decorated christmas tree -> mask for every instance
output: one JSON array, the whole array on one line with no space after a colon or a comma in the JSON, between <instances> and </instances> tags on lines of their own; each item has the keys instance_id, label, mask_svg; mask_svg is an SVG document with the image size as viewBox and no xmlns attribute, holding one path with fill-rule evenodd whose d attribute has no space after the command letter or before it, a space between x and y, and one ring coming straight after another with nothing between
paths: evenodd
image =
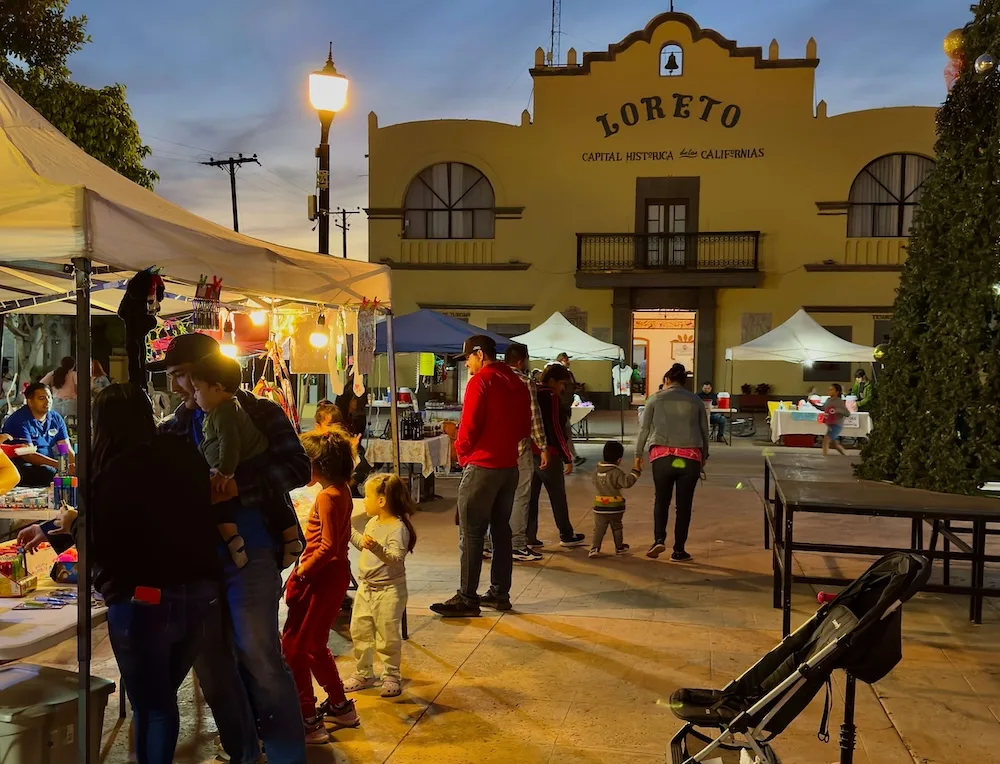
<instances>
[{"instance_id":1,"label":"decorated christmas tree","mask_svg":"<svg viewBox=\"0 0 1000 764\"><path fill-rule=\"evenodd\" d=\"M975 20L945 38L945 49L952 61L946 74L951 90L937 117L936 167L925 183L895 304L891 340L877 381L873 435L862 453L860 477L945 492L972 493L1000 470L1000 65L1000 0L984 0L972 8Z\"/></svg>"}]
</instances>

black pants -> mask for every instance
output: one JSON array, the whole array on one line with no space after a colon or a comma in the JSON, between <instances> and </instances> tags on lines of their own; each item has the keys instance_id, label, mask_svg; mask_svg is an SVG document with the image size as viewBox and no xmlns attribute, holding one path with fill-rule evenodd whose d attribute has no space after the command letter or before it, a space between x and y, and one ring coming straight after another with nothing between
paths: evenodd
<instances>
[{"instance_id":1,"label":"black pants","mask_svg":"<svg viewBox=\"0 0 1000 764\"><path fill-rule=\"evenodd\" d=\"M543 471L539 466L539 460L536 456L536 466L532 478L528 513L527 534L528 541L537 541L539 503L542 486L546 488L552 507L554 519L560 534L560 540L569 541L575 534L570 518L565 484L564 465L559 457L550 454L547 468Z\"/></svg>"},{"instance_id":2,"label":"black pants","mask_svg":"<svg viewBox=\"0 0 1000 764\"><path fill-rule=\"evenodd\" d=\"M676 514L674 532L674 553L684 553L689 530L694 495L700 478L701 466L700 462L665 456L652 461L652 467L655 490L654 519L654 542L664 544L666 543L670 503L676 485Z\"/></svg>"},{"instance_id":3,"label":"black pants","mask_svg":"<svg viewBox=\"0 0 1000 764\"><path fill-rule=\"evenodd\" d=\"M51 485L56 474L56 469L50 466L29 464L18 459L15 463L20 476L20 485L23 487L33 487L37 488L44 487Z\"/></svg>"}]
</instances>

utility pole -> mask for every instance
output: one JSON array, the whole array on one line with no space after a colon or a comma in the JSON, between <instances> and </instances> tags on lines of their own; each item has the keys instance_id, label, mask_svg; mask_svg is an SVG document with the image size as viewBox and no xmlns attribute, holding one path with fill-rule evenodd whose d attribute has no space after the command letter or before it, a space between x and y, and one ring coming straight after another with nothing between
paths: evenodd
<instances>
[{"instance_id":1,"label":"utility pole","mask_svg":"<svg viewBox=\"0 0 1000 764\"><path fill-rule=\"evenodd\" d=\"M234 231L239 231L236 187L236 182L235 178L237 169L246 163L255 163L260 166L256 153L252 157L246 158L240 153L237 158L231 157L224 160L215 160L211 157L209 161L199 163L208 166L219 167L228 172L230 177L233 215L233 225Z\"/></svg>"},{"instance_id":2,"label":"utility pole","mask_svg":"<svg viewBox=\"0 0 1000 764\"><path fill-rule=\"evenodd\" d=\"M341 229L342 233L343 258L347 259L347 233L349 229L348 216L362 213L360 209L351 210L347 210L343 208L338 208L335 214L340 217L340 222L335 224L337 228Z\"/></svg>"}]
</instances>

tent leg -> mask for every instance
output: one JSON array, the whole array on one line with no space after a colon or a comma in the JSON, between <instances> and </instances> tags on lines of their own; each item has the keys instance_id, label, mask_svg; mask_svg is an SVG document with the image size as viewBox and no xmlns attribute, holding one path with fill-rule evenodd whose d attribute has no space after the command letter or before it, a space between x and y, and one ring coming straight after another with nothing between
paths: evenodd
<instances>
[{"instance_id":1,"label":"tent leg","mask_svg":"<svg viewBox=\"0 0 1000 764\"><path fill-rule=\"evenodd\" d=\"M400 446L398 420L397 390L394 343L394 316L390 310L386 315L386 343L390 398L390 413L392 448L394 474L400 475Z\"/></svg>"},{"instance_id":2,"label":"tent leg","mask_svg":"<svg viewBox=\"0 0 1000 764\"><path fill-rule=\"evenodd\" d=\"M92 649L92 620L91 601L92 575L89 561L90 527L88 512L89 467L91 423L91 300L90 285L91 261L87 258L74 258L73 263L75 270L77 298L76 333L76 362L79 369L77 395L77 425L78 452L76 462L76 473L78 478L77 503L78 595L77 630L79 686L77 732L78 753L76 761L88 764L92 761L91 754L93 731L90 722L90 669Z\"/></svg>"}]
</instances>

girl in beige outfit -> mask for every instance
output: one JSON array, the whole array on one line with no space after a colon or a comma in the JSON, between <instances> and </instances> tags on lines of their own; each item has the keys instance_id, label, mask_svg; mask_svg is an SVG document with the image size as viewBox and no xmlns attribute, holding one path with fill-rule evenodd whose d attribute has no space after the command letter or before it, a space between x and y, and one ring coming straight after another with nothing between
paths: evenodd
<instances>
[{"instance_id":1,"label":"girl in beige outfit","mask_svg":"<svg viewBox=\"0 0 1000 764\"><path fill-rule=\"evenodd\" d=\"M355 692L375 685L374 656L376 652L382 664L382 697L395 697L401 694L400 668L402 641L402 622L407 600L404 558L415 546L416 536L409 518L414 510L408 490L396 475L376 475L365 483L365 509L369 519L363 533L352 528L351 543L360 550L358 591L352 609L351 632L357 664L356 673L344 683L345 692Z\"/></svg>"}]
</instances>

